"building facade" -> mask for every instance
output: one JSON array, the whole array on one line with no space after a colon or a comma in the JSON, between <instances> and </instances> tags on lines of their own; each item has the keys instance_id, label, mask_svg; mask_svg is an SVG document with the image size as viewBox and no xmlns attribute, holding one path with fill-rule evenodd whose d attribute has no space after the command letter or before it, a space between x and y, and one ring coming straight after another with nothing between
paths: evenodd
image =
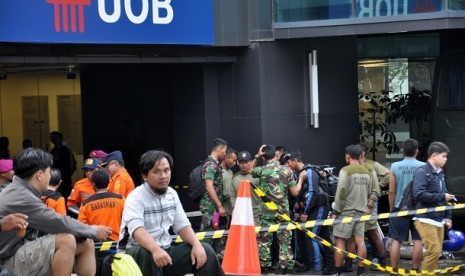
<instances>
[{"instance_id":1,"label":"building facade","mask_svg":"<svg viewBox=\"0 0 465 276\"><path fill-rule=\"evenodd\" d=\"M336 0L314 1L276 0L206 0L192 1L164 0L114 1L94 0L45 0L41 1L7 0L0 11L0 64L1 136L9 136L11 153L21 150L21 140L31 139L36 147L49 148L48 131L60 130L82 161L91 149L122 150L129 170L137 178L137 158L148 149L163 148L175 156L174 184L184 185L190 170L209 153L211 140L221 136L235 149L256 152L261 144L266 143L301 149L307 162L343 166L343 149L349 144L359 142L361 132L358 94L365 89L375 91L390 87L389 76L375 77L401 64L427 64L427 69L441 53L464 46L465 0ZM425 74L406 66L410 77L397 80L410 86L425 86ZM318 118L317 128L312 119Z\"/></svg>"}]
</instances>

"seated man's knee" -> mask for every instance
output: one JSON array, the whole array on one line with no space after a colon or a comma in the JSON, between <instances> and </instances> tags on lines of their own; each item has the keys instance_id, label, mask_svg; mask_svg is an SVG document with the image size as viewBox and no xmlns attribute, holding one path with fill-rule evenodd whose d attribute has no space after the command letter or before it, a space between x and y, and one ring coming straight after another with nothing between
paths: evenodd
<instances>
[{"instance_id":1,"label":"seated man's knee","mask_svg":"<svg viewBox=\"0 0 465 276\"><path fill-rule=\"evenodd\" d=\"M214 250L211 245L207 243L201 242L202 245L206 253L207 257L211 257L209 256L216 258L216 254Z\"/></svg>"},{"instance_id":2,"label":"seated man's knee","mask_svg":"<svg viewBox=\"0 0 465 276\"><path fill-rule=\"evenodd\" d=\"M74 251L76 251L76 238L71 234L63 233L59 233L61 234L56 234L56 245L55 245L57 249L66 249Z\"/></svg>"}]
</instances>

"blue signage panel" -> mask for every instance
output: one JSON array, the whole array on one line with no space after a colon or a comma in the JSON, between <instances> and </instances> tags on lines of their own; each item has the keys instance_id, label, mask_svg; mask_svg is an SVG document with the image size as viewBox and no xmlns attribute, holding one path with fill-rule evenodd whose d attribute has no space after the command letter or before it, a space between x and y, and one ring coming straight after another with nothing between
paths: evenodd
<instances>
[{"instance_id":1,"label":"blue signage panel","mask_svg":"<svg viewBox=\"0 0 465 276\"><path fill-rule=\"evenodd\" d=\"M0 41L7 42L67 43L116 44L171 44L194 45L214 45L214 31L213 0L3 0L0 9Z\"/></svg>"}]
</instances>

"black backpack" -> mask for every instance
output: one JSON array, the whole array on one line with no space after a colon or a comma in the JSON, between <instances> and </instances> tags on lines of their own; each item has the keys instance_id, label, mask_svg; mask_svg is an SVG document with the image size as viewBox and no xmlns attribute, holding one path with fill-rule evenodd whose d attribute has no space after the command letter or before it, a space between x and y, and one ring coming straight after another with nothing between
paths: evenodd
<instances>
[{"instance_id":1,"label":"black backpack","mask_svg":"<svg viewBox=\"0 0 465 276\"><path fill-rule=\"evenodd\" d=\"M334 194L332 194L332 192L329 186L327 178L319 173L317 169L314 166L308 165L304 167L305 170L310 169L312 170L312 174L316 174L318 177L318 188L319 186L318 193L319 193L318 204L319 205L326 203L331 203L332 199L334 198ZM309 187L308 188L308 184L304 192L307 192Z\"/></svg>"},{"instance_id":2,"label":"black backpack","mask_svg":"<svg viewBox=\"0 0 465 276\"><path fill-rule=\"evenodd\" d=\"M205 162L201 162L201 164L194 168L191 172L188 179L188 196L191 201L198 203L206 192L206 190L202 177L202 171L203 163Z\"/></svg>"},{"instance_id":3,"label":"black backpack","mask_svg":"<svg viewBox=\"0 0 465 276\"><path fill-rule=\"evenodd\" d=\"M413 210L415 209L415 205L412 192L413 180L413 178L407 185L403 191L401 200L399 204L399 211L404 211ZM428 168L427 165L423 165L418 168L415 172L420 168ZM413 217L411 216L407 216L407 218L409 217Z\"/></svg>"},{"instance_id":4,"label":"black backpack","mask_svg":"<svg viewBox=\"0 0 465 276\"><path fill-rule=\"evenodd\" d=\"M399 204L399 210L402 211L414 210L414 205L412 192L413 180L411 180L407 185L403 191L401 200Z\"/></svg>"}]
</instances>

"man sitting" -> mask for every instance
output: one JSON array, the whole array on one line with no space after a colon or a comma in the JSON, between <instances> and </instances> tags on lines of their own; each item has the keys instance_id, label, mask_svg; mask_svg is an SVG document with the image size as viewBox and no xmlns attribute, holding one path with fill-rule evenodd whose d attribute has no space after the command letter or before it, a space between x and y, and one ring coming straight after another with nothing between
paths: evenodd
<instances>
[{"instance_id":1,"label":"man sitting","mask_svg":"<svg viewBox=\"0 0 465 276\"><path fill-rule=\"evenodd\" d=\"M27 148L16 155L13 164L15 175L11 184L0 193L0 220L12 213L24 213L27 217L28 226L24 236L17 236L14 230L0 233L0 263L15 275L71 275L74 266L77 274L91 276L95 275L95 255L93 241L86 238L97 240L105 240L111 232L111 228L104 226L89 226L68 217L57 214L54 210L47 208L40 199L41 193L46 191L50 178L50 168L53 163L52 155L36 148ZM41 237L37 235L39 231L49 234ZM81 238L83 242L77 242L75 238Z\"/></svg>"},{"instance_id":2,"label":"man sitting","mask_svg":"<svg viewBox=\"0 0 465 276\"><path fill-rule=\"evenodd\" d=\"M144 275L184 275L190 273L207 276L212 275L218 276L225 275L212 248L209 244L199 242L184 211L176 191L169 186L173 162L172 157L166 152L151 150L142 155L139 162L139 166L144 180L143 184L130 193L127 199L123 213L122 230L120 244L120 248L127 242L127 253L135 259ZM180 235L185 243L171 247L170 226L175 233Z\"/></svg>"}]
</instances>

